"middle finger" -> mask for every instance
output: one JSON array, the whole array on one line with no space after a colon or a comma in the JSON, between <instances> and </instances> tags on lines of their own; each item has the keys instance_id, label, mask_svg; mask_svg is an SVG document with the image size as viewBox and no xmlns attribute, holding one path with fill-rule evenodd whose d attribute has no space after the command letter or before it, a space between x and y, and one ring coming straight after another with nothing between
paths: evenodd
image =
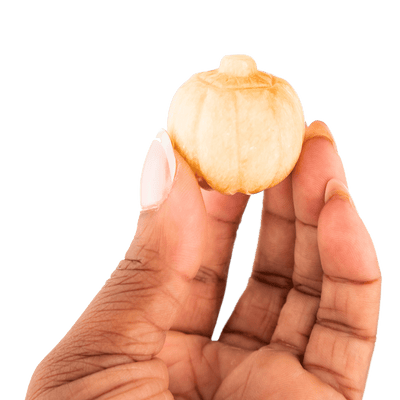
<instances>
[{"instance_id":1,"label":"middle finger","mask_svg":"<svg viewBox=\"0 0 400 400\"><path fill-rule=\"evenodd\" d=\"M292 179L291 175L274 187L264 192L262 216L258 245L253 266L253 270L246 289L239 301L232 315L221 334L220 341L248 349L257 349L269 342L277 323L280 312L284 304L289 291L292 287L292 278L294 262L295 228L295 217L292 190Z\"/></svg>"}]
</instances>

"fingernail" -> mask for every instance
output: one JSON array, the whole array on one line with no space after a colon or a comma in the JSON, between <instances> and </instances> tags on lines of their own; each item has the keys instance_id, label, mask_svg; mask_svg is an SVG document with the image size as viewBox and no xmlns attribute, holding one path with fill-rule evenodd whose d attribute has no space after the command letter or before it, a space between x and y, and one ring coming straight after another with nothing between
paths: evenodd
<instances>
[{"instance_id":1,"label":"fingernail","mask_svg":"<svg viewBox=\"0 0 400 400\"><path fill-rule=\"evenodd\" d=\"M327 183L325 191L325 203L327 203L333 196L337 196L343 200L344 200L348 201L355 209L355 206L348 189L344 183L337 179L332 179Z\"/></svg>"},{"instance_id":2,"label":"fingernail","mask_svg":"<svg viewBox=\"0 0 400 400\"><path fill-rule=\"evenodd\" d=\"M161 129L157 135L156 139L158 139L163 147L165 151L167 157L171 178L173 182L173 178L174 180L176 169L176 161L172 144L169 136L166 130L162 129Z\"/></svg>"},{"instance_id":3,"label":"fingernail","mask_svg":"<svg viewBox=\"0 0 400 400\"><path fill-rule=\"evenodd\" d=\"M141 206L143 210L158 207L167 197L171 189L176 169L176 162L172 145L168 134L165 130L161 130L153 141L150 147L146 157L142 172L141 181Z\"/></svg>"},{"instance_id":4,"label":"fingernail","mask_svg":"<svg viewBox=\"0 0 400 400\"><path fill-rule=\"evenodd\" d=\"M200 176L196 173L195 172L195 176L200 187L205 190L209 191L213 190L209 185L204 178Z\"/></svg>"}]
</instances>

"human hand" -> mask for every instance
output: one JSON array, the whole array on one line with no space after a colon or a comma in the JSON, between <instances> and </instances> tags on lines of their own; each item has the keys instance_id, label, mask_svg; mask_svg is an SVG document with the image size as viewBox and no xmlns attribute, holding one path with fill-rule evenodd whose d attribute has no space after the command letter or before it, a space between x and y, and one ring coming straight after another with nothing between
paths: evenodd
<instances>
[{"instance_id":1,"label":"human hand","mask_svg":"<svg viewBox=\"0 0 400 400\"><path fill-rule=\"evenodd\" d=\"M291 175L275 187L265 191L260 234L252 275L218 342L211 339L224 293L229 264L237 229L249 197L241 194L230 196L200 189L193 173L177 152L173 153L166 134L162 138L168 157L159 142L151 147L143 173L142 202L145 208L140 215L136 235L123 261L70 331L36 369L27 392L27 400L68 399L199 399L212 400L242 399L362 399L376 335L380 296L380 273L373 244L342 182L346 183L343 167L327 128L322 122L315 122L307 128L307 137L299 160ZM168 179L176 168L173 184Z\"/></svg>"}]
</instances>

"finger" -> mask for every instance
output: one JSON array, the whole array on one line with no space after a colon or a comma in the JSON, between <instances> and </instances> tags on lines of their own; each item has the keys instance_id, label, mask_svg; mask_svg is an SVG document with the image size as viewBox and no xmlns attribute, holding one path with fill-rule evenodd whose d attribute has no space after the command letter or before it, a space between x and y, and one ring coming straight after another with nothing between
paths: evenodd
<instances>
[{"instance_id":1,"label":"finger","mask_svg":"<svg viewBox=\"0 0 400 400\"><path fill-rule=\"evenodd\" d=\"M191 282L196 275L200 266L206 243L206 212L200 190L193 173L184 160L166 144L154 141L147 156L142 176L142 192L141 201L146 210L140 213L136 234L124 259L75 325L51 355L53 364L64 363L68 366L62 358L63 354L68 354L70 359L83 360L88 358L94 362L78 364L83 366L67 372L65 377L60 375L59 379L74 380L83 375L88 375L102 369L106 365L153 359L163 346L166 334L187 298ZM174 180L170 183L171 156L174 168L176 156L176 171ZM171 149L168 155L164 150L165 146Z\"/></svg>"},{"instance_id":2,"label":"finger","mask_svg":"<svg viewBox=\"0 0 400 400\"><path fill-rule=\"evenodd\" d=\"M204 336L211 337L215 326L225 290L230 261L238 227L249 198L249 196L239 193L232 195L225 195L213 190L209 191L201 189L207 215L207 235L206 244L200 267L191 285L190 292L185 304L175 321L171 329L186 333L196 333Z\"/></svg>"},{"instance_id":3,"label":"finger","mask_svg":"<svg viewBox=\"0 0 400 400\"><path fill-rule=\"evenodd\" d=\"M319 260L316 233L316 221L323 202L324 183L332 176L344 176L343 168L335 148L333 139L326 125L318 121L306 128L306 139L298 162L292 174L280 184L265 192L260 236L252 275L247 288L226 327L222 340L243 345L247 348L258 348L270 342L278 321L284 303L294 304L298 308L298 295L287 296L294 284L299 291L318 297L318 284L320 285L322 272ZM305 306L305 313L316 313L315 305L316 299L312 297ZM291 336L293 342L303 342L305 338L301 333L300 337ZM299 260L299 254L307 255L306 259ZM279 335L275 340L284 340ZM280 329L284 326L281 320ZM307 290L312 281L311 289ZM289 315L294 312L289 309ZM312 328L312 318L309 323Z\"/></svg>"},{"instance_id":4,"label":"finger","mask_svg":"<svg viewBox=\"0 0 400 400\"><path fill-rule=\"evenodd\" d=\"M319 220L318 240L324 277L323 278L322 295L316 322L311 334L304 358L304 367L335 388L347 398L362 399L364 388L376 338L379 309L381 277L374 247L370 237L362 221L358 215L346 187L339 180L330 180L326 188L327 202L322 211Z\"/></svg>"},{"instance_id":5,"label":"finger","mask_svg":"<svg viewBox=\"0 0 400 400\"><path fill-rule=\"evenodd\" d=\"M291 277L293 272L295 233L291 175L278 185L264 192L262 216L259 238L252 274L246 289L238 302L232 315L221 334L220 341L248 349L256 349L268 343L275 328L280 311L284 303L289 290L292 286Z\"/></svg>"},{"instance_id":6,"label":"finger","mask_svg":"<svg viewBox=\"0 0 400 400\"><path fill-rule=\"evenodd\" d=\"M287 350L300 357L303 356L312 328L314 324L319 303L322 283L322 270L318 246L317 233L318 218L324 203L325 184L333 177L345 180L344 170L332 136L327 126L319 120L311 124L306 130L306 139L298 162L293 172L293 190L294 208L296 217L295 230L296 238L294 256L294 266L292 279L293 287L281 312L271 343L274 347Z\"/></svg>"}]
</instances>

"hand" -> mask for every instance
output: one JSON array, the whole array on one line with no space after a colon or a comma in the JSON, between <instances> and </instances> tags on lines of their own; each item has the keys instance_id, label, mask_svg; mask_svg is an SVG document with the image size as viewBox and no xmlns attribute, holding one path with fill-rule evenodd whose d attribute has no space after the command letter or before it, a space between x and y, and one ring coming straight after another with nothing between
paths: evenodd
<instances>
[{"instance_id":1,"label":"hand","mask_svg":"<svg viewBox=\"0 0 400 400\"><path fill-rule=\"evenodd\" d=\"M173 152L166 134L151 148L144 168L142 182L142 203L145 209L141 212L135 237L124 259L71 330L36 369L27 393L28 400L149 399L261 400L268 399L362 399L376 335L380 296L380 272L372 242L348 194L344 171L328 128L319 121L308 126L301 156L293 172L277 186L265 191L260 235L251 278L219 340L210 341L224 294L230 259L237 230L249 197L241 194L230 196L200 189L193 173L178 153ZM168 176L176 170L175 179L171 183Z\"/></svg>"}]
</instances>

